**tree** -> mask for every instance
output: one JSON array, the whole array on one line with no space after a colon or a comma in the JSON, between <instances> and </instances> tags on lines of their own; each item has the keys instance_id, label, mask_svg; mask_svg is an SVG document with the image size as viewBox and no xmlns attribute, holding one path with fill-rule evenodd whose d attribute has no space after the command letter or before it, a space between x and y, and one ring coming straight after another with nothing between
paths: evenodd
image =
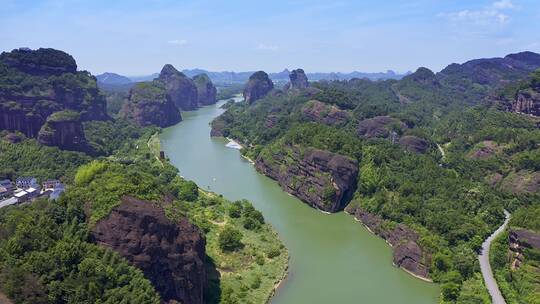
<instances>
[{"instance_id":1,"label":"tree","mask_svg":"<svg viewBox=\"0 0 540 304\"><path fill-rule=\"evenodd\" d=\"M195 182L191 181L184 181L180 186L180 188L179 199L192 202L198 199L198 187Z\"/></svg>"},{"instance_id":2,"label":"tree","mask_svg":"<svg viewBox=\"0 0 540 304\"><path fill-rule=\"evenodd\" d=\"M241 241L242 237L242 233L231 226L227 226L220 234L218 240L220 248L223 252L230 251L235 251L240 249L244 246Z\"/></svg>"},{"instance_id":3,"label":"tree","mask_svg":"<svg viewBox=\"0 0 540 304\"><path fill-rule=\"evenodd\" d=\"M232 203L228 210L229 216L233 218L237 218L241 217L243 209L242 205L240 201L236 201Z\"/></svg>"}]
</instances>

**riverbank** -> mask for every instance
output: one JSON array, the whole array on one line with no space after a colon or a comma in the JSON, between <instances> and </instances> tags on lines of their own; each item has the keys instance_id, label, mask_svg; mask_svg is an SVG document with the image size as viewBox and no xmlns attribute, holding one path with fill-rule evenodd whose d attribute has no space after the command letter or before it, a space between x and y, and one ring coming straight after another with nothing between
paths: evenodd
<instances>
[{"instance_id":1,"label":"riverbank","mask_svg":"<svg viewBox=\"0 0 540 304\"><path fill-rule=\"evenodd\" d=\"M324 214L312 208L284 192L276 182L257 172L251 163L240 158L238 150L225 147L227 140L210 137L210 122L224 111L219 104L183 113L184 121L177 125L163 130L161 135L162 147L172 164L181 170L182 175L194 181L202 188L218 193L230 201L247 199L264 215L265 221L274 227L287 250L289 256L287 276L283 278L279 276L274 277L269 290L275 290L270 302L274 304L305 303L356 303L360 300L369 303L438 304L439 290L436 284L428 284L414 278L393 266L389 261L392 253L390 248L344 213ZM241 275L245 288L250 289L251 278ZM231 279L230 272L225 279ZM264 298L261 303L268 299Z\"/></svg>"},{"instance_id":2,"label":"riverbank","mask_svg":"<svg viewBox=\"0 0 540 304\"><path fill-rule=\"evenodd\" d=\"M375 236L384 240L387 245L394 250L393 246L391 243L377 235L377 234L364 223L360 220L358 219L352 214L346 210L343 212L350 216L357 222L361 224L365 229ZM402 270L406 273L417 279L424 281L424 282L433 283L431 279L418 275L404 268L399 266L392 262L393 266Z\"/></svg>"},{"instance_id":3,"label":"riverbank","mask_svg":"<svg viewBox=\"0 0 540 304\"><path fill-rule=\"evenodd\" d=\"M206 240L206 253L210 258L220 276L208 274L219 287L210 291L210 303L214 303L212 299L228 299L233 302L241 302L245 299L253 303L268 303L286 277L289 267L289 254L279 237L277 232L269 223L263 223L257 228L246 228L246 216L243 211L239 217L232 217L229 211L233 203L220 195L204 189L199 184L199 198L200 206L191 206L186 215L205 232ZM219 246L219 237L222 231L227 227L235 229L241 233L242 248L236 251L224 252ZM172 208L168 212L177 213L180 211ZM159 134L155 133L152 138L159 138ZM219 296L215 295L220 292Z\"/></svg>"}]
</instances>

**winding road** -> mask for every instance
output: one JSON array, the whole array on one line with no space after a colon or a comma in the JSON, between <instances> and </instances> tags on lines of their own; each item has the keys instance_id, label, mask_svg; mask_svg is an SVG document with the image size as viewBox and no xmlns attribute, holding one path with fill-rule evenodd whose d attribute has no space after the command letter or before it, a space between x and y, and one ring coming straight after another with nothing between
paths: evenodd
<instances>
[{"instance_id":1,"label":"winding road","mask_svg":"<svg viewBox=\"0 0 540 304\"><path fill-rule=\"evenodd\" d=\"M485 284L492 299L492 304L506 304L506 303L498 287L497 283L495 279L490 265L489 256L490 247L492 242L499 234L503 232L507 225L509 221L511 216L508 211L504 210L505 216L505 220L503 224L491 235L483 242L481 254L478 256L480 264L481 271L484 279Z\"/></svg>"}]
</instances>

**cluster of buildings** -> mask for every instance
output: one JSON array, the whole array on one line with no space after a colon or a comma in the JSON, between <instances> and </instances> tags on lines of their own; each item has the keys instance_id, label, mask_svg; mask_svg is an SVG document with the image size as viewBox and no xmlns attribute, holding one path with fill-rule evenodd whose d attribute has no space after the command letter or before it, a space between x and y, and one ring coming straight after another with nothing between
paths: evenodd
<instances>
[{"instance_id":1,"label":"cluster of buildings","mask_svg":"<svg viewBox=\"0 0 540 304\"><path fill-rule=\"evenodd\" d=\"M43 197L47 197L50 199L56 200L65 189L64 185L57 180L46 180L40 185L35 177L20 177L13 183L10 179L0 180L0 208L11 205L19 204L39 198Z\"/></svg>"}]
</instances>

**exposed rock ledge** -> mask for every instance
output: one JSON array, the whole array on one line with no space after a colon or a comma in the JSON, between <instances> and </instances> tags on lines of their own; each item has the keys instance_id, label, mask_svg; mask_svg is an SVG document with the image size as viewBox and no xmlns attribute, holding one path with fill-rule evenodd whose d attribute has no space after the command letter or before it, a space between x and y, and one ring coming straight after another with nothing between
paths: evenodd
<instances>
[{"instance_id":1,"label":"exposed rock ledge","mask_svg":"<svg viewBox=\"0 0 540 304\"><path fill-rule=\"evenodd\" d=\"M168 219L161 208L157 207L152 203L126 196L122 198L122 203L111 212L108 217L98 222L93 228L93 235L99 245L109 248L117 252L142 271L160 294L163 300L170 303L203 303L203 291L206 284L206 274L203 262L205 258L205 240L198 228L190 223L185 218L176 223Z\"/></svg>"},{"instance_id":2,"label":"exposed rock ledge","mask_svg":"<svg viewBox=\"0 0 540 304\"><path fill-rule=\"evenodd\" d=\"M358 165L357 161L344 156L326 151L310 148L301 148L294 146L283 146L279 153L273 154L267 150L257 158L255 166L258 171L276 180L285 191L297 197L313 207L329 212L335 212L341 210L350 200L356 188L358 171Z\"/></svg>"},{"instance_id":3,"label":"exposed rock ledge","mask_svg":"<svg viewBox=\"0 0 540 304\"><path fill-rule=\"evenodd\" d=\"M384 225L386 221L377 216L357 207L348 207L346 212L352 215L363 224L374 234L384 239L393 249L393 264L402 268L414 276L427 281L432 281L429 277L429 266L431 263L431 256L421 248L418 244L419 235L415 231L403 224L398 224L395 228L391 229Z\"/></svg>"}]
</instances>

